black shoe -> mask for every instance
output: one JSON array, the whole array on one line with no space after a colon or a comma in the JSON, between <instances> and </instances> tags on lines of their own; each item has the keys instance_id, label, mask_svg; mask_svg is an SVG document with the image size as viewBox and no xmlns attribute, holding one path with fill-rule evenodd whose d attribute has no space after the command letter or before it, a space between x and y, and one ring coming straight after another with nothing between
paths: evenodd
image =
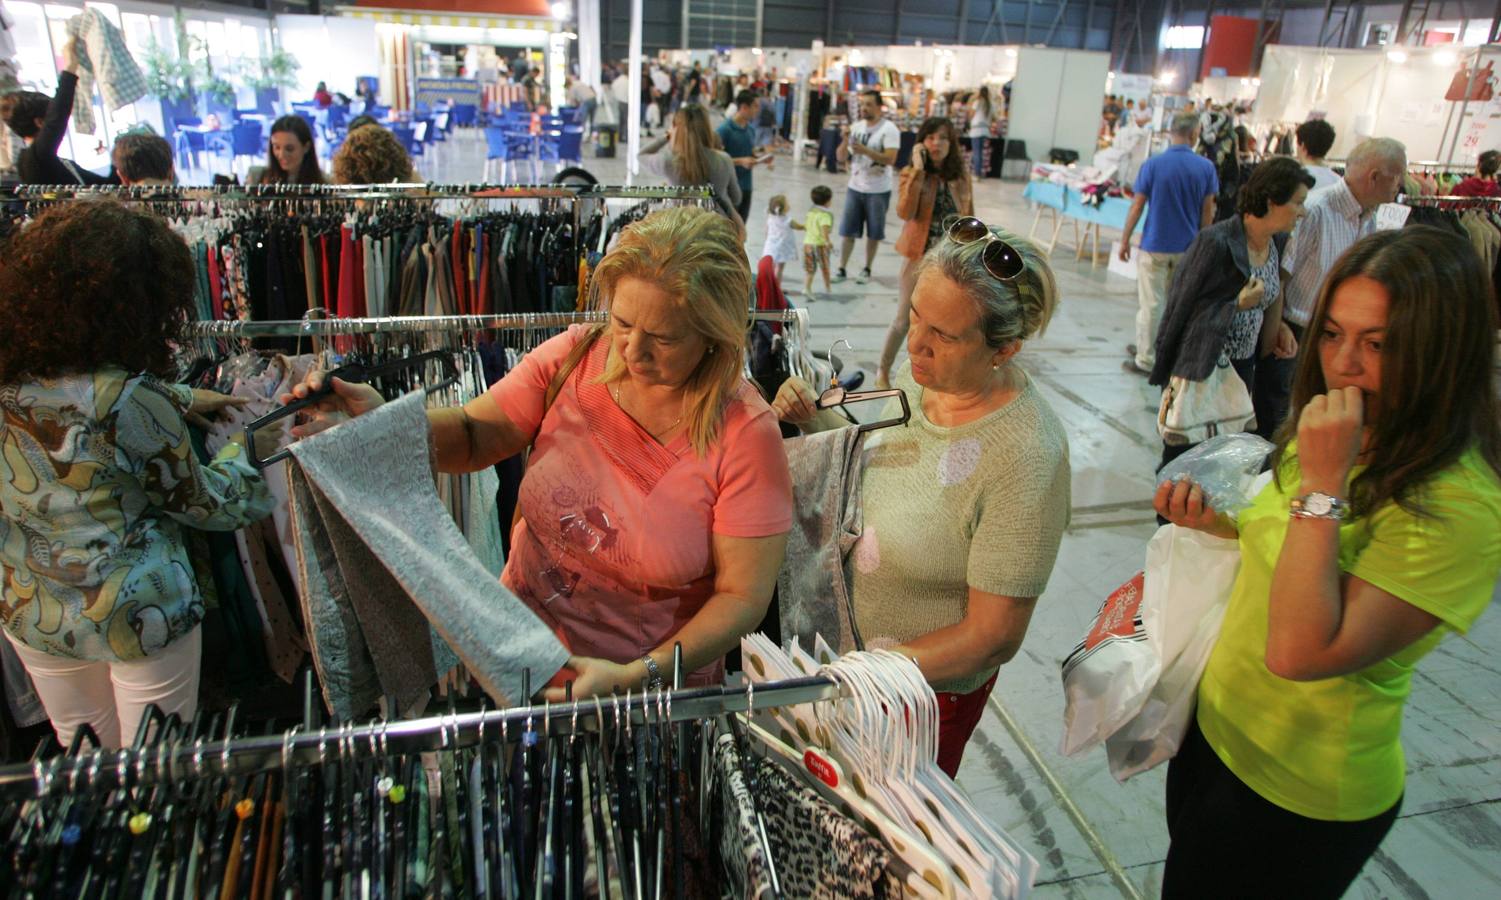
<instances>
[{"instance_id":1,"label":"black shoe","mask_svg":"<svg viewBox=\"0 0 1501 900\"><path fill-rule=\"evenodd\" d=\"M838 379L840 386L845 390L851 392L858 390L863 385L865 378L865 372L858 370L848 376Z\"/></svg>"},{"instance_id":2,"label":"black shoe","mask_svg":"<svg viewBox=\"0 0 1501 900\"><path fill-rule=\"evenodd\" d=\"M1137 352L1138 348L1136 344L1128 344L1126 347L1126 355L1134 360L1137 356Z\"/></svg>"},{"instance_id":3,"label":"black shoe","mask_svg":"<svg viewBox=\"0 0 1501 900\"><path fill-rule=\"evenodd\" d=\"M832 280L836 282L841 282L847 280L847 274L845 268L840 267Z\"/></svg>"}]
</instances>

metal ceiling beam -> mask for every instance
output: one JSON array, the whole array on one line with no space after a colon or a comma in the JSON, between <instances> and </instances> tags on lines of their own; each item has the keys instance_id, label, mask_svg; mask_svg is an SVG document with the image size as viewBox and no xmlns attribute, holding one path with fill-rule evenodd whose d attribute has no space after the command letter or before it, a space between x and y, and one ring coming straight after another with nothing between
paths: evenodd
<instances>
[{"instance_id":1,"label":"metal ceiling beam","mask_svg":"<svg viewBox=\"0 0 1501 900\"><path fill-rule=\"evenodd\" d=\"M1051 46L1054 37L1059 27L1070 4L1071 0L1062 0L1059 4L1058 11L1048 32L1042 43Z\"/></svg>"},{"instance_id":2,"label":"metal ceiling beam","mask_svg":"<svg viewBox=\"0 0 1501 900\"><path fill-rule=\"evenodd\" d=\"M970 0L961 0L958 16L958 24L956 38L956 43L963 45L966 43L966 36L967 28L970 12Z\"/></svg>"},{"instance_id":3,"label":"metal ceiling beam","mask_svg":"<svg viewBox=\"0 0 1501 900\"><path fill-rule=\"evenodd\" d=\"M1089 36L1092 30L1095 8L1095 0L1088 0L1086 7L1085 18L1079 43L1079 49L1085 49L1088 45Z\"/></svg>"}]
</instances>

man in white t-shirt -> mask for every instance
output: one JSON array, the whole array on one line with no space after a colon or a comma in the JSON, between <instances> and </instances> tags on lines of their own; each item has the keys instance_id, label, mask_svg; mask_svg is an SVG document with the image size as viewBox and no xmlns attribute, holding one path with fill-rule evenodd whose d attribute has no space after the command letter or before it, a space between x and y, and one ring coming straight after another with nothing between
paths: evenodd
<instances>
[{"instance_id":1,"label":"man in white t-shirt","mask_svg":"<svg viewBox=\"0 0 1501 900\"><path fill-rule=\"evenodd\" d=\"M856 281L861 284L868 282L879 245L885 235L885 221L893 187L892 169L900 146L900 134L894 123L884 117L881 94L870 89L860 95L859 104L861 119L848 129L836 154L840 163L849 162L850 175L840 228L842 240L841 260L835 281L847 278L846 269L858 238L863 235L867 238L865 268Z\"/></svg>"},{"instance_id":2,"label":"man in white t-shirt","mask_svg":"<svg viewBox=\"0 0 1501 900\"><path fill-rule=\"evenodd\" d=\"M1336 135L1334 128L1326 121L1321 119L1312 119L1301 124L1296 130L1296 155L1298 160L1315 179L1314 190L1331 187L1340 182L1342 178L1325 164L1325 157L1333 146Z\"/></svg>"}]
</instances>

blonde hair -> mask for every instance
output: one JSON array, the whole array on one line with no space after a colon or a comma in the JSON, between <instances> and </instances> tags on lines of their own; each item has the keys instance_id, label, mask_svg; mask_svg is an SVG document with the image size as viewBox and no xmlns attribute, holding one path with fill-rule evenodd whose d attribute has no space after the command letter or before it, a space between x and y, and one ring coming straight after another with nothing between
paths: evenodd
<instances>
[{"instance_id":1,"label":"blonde hair","mask_svg":"<svg viewBox=\"0 0 1501 900\"><path fill-rule=\"evenodd\" d=\"M777 194L770 198L768 205L768 212L774 215L782 215L787 212L789 204L786 195Z\"/></svg>"},{"instance_id":2,"label":"blonde hair","mask_svg":"<svg viewBox=\"0 0 1501 900\"><path fill-rule=\"evenodd\" d=\"M681 207L655 212L623 231L615 248L598 264L592 283L607 310L621 279L636 278L653 283L667 293L680 320L708 343L708 350L684 386L688 435L697 453L703 457L719 435L724 409L741 383L752 288L752 280L744 249L731 223L718 213L696 207ZM613 357L598 382L606 385L626 376L625 361ZM604 332L607 339L614 327L612 319Z\"/></svg>"},{"instance_id":3,"label":"blonde hair","mask_svg":"<svg viewBox=\"0 0 1501 900\"><path fill-rule=\"evenodd\" d=\"M695 104L683 104L674 115L675 128L670 146L677 163L678 181L688 185L704 184L710 181L710 151L717 148L717 137L710 127L707 113L702 106Z\"/></svg>"}]
</instances>

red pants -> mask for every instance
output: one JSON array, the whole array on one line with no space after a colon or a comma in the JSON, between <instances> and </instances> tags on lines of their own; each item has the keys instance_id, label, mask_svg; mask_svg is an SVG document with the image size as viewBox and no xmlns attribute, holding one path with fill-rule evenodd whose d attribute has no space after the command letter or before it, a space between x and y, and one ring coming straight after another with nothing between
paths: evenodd
<instances>
[{"instance_id":1,"label":"red pants","mask_svg":"<svg viewBox=\"0 0 1501 900\"><path fill-rule=\"evenodd\" d=\"M938 692L937 696L940 716L940 735L937 762L940 768L952 778L957 776L965 747L981 717L987 700L996 683L998 673L978 688L966 694Z\"/></svg>"}]
</instances>

